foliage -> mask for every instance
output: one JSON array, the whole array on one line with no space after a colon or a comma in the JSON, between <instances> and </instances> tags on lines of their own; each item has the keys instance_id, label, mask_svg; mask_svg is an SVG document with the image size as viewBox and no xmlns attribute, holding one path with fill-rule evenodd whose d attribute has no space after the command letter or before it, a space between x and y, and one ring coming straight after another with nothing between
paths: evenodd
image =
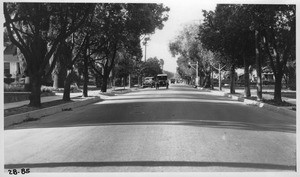
<instances>
[{"instance_id":1,"label":"foliage","mask_svg":"<svg viewBox=\"0 0 300 177\"><path fill-rule=\"evenodd\" d=\"M122 77L126 77L130 74L133 73L134 66L134 62L131 58L131 57L128 53L124 52L118 52L116 64L114 68L115 76L116 77L120 78Z\"/></svg>"},{"instance_id":2,"label":"foliage","mask_svg":"<svg viewBox=\"0 0 300 177\"><path fill-rule=\"evenodd\" d=\"M47 86L41 86L41 92L45 92L49 93L54 91L55 89L53 87Z\"/></svg>"},{"instance_id":3,"label":"foliage","mask_svg":"<svg viewBox=\"0 0 300 177\"><path fill-rule=\"evenodd\" d=\"M287 61L291 61L295 60L295 5L259 5L219 4L214 11L203 11L205 19L203 25L200 26L200 30L199 37L202 42L204 47L214 52L218 52L226 59L230 59L225 62L229 63L233 66L241 66L243 63L248 62L247 64L253 64L253 59L256 55L258 63L261 62L266 65L271 67L274 73L276 79L274 100L281 102L281 83L283 72L286 67ZM257 43L257 49L255 49L255 40Z\"/></svg>"},{"instance_id":4,"label":"foliage","mask_svg":"<svg viewBox=\"0 0 300 177\"><path fill-rule=\"evenodd\" d=\"M180 56L179 58L178 56L177 63L178 67L177 68L177 72L180 76L181 78L186 79L188 78L186 77L190 78L193 75L194 71L195 70L191 70L188 66L188 62L184 57Z\"/></svg>"},{"instance_id":5,"label":"foliage","mask_svg":"<svg viewBox=\"0 0 300 177\"><path fill-rule=\"evenodd\" d=\"M245 10L243 5L218 4L214 12L212 11L207 12L204 9L203 14L205 18L204 22L199 29L199 37L205 48L219 54L224 63L229 64L233 64L236 66L243 66L243 56L241 55L246 55L249 61L249 64L253 64L253 59L255 55L254 48L254 42L253 33L250 29L251 22L249 18L249 13Z\"/></svg>"},{"instance_id":6,"label":"foliage","mask_svg":"<svg viewBox=\"0 0 300 177\"><path fill-rule=\"evenodd\" d=\"M107 84L106 83L110 73L114 67L118 53L125 53L131 57L128 58L141 58L142 52L140 44L140 39L141 35L150 34L154 32L156 28L162 29L164 20L165 22L168 18L167 12L170 10L161 4L98 4L96 8L92 26L92 32L91 41L94 45L91 46L92 53L94 53L93 62L91 62L94 69L103 79L103 86L101 90L105 93Z\"/></svg>"},{"instance_id":7,"label":"foliage","mask_svg":"<svg viewBox=\"0 0 300 177\"><path fill-rule=\"evenodd\" d=\"M167 74L168 78L170 79L175 77L175 74L172 72L164 70L163 73Z\"/></svg>"},{"instance_id":8,"label":"foliage","mask_svg":"<svg viewBox=\"0 0 300 177\"><path fill-rule=\"evenodd\" d=\"M251 27L258 33L261 46L260 47L265 53L268 58L267 64L271 67L275 77L275 87L274 100L277 102L282 102L281 95L282 80L284 72L288 61L295 61L295 53L296 19L296 5L248 5L247 8L251 13L251 15L253 22Z\"/></svg>"},{"instance_id":9,"label":"foliage","mask_svg":"<svg viewBox=\"0 0 300 177\"><path fill-rule=\"evenodd\" d=\"M24 91L24 85L22 84L17 83L7 84L5 82L4 87L4 92L20 92Z\"/></svg>"},{"instance_id":10,"label":"foliage","mask_svg":"<svg viewBox=\"0 0 300 177\"><path fill-rule=\"evenodd\" d=\"M74 32L82 25L93 8L94 4L66 3L4 3L4 11L5 21L4 25L6 28L11 42L19 48L24 57L26 64L25 75L30 77L31 84L30 106L41 106L40 97L40 93L41 81L47 78L52 71L56 63L56 60L50 60L58 45Z\"/></svg>"},{"instance_id":11,"label":"foliage","mask_svg":"<svg viewBox=\"0 0 300 177\"><path fill-rule=\"evenodd\" d=\"M169 43L169 49L173 57L178 56L177 63L179 68L177 69L178 73L182 78L191 77L196 74L195 70L191 68L189 63L196 64L194 63L198 62L198 72L200 77L204 76L209 77L211 72L210 67L212 64L216 63L216 58L212 52L204 48L201 41L198 38L198 25L192 24L194 25L186 25L182 31L178 35L175 39ZM205 80L209 82L209 79Z\"/></svg>"},{"instance_id":12,"label":"foliage","mask_svg":"<svg viewBox=\"0 0 300 177\"><path fill-rule=\"evenodd\" d=\"M14 78L6 77L8 78L4 78L4 83L9 84L13 83L15 80Z\"/></svg>"},{"instance_id":13,"label":"foliage","mask_svg":"<svg viewBox=\"0 0 300 177\"><path fill-rule=\"evenodd\" d=\"M156 57L152 58L148 58L146 62L143 63L141 72L142 76L147 77L154 77L158 74L161 74L162 72L162 70L160 66L160 62L158 58Z\"/></svg>"},{"instance_id":14,"label":"foliage","mask_svg":"<svg viewBox=\"0 0 300 177\"><path fill-rule=\"evenodd\" d=\"M5 25L11 40L21 51L24 56L28 66L27 71L29 74L34 73L44 76L44 70L58 44L64 40L78 28L85 20L86 16L89 12L92 5L74 3L70 4L62 3L63 4L45 3L5 3L4 9L5 13ZM35 52L39 52L38 56L34 57ZM35 69L39 69L36 72Z\"/></svg>"}]
</instances>

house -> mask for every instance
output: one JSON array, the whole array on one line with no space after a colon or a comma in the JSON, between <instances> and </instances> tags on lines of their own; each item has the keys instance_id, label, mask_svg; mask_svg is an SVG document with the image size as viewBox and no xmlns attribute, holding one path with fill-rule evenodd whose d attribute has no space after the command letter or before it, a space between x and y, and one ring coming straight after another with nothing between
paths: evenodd
<instances>
[{"instance_id":1,"label":"house","mask_svg":"<svg viewBox=\"0 0 300 177\"><path fill-rule=\"evenodd\" d=\"M275 82L275 78L273 73L271 69L268 67L263 67L262 70L261 77L262 75L262 80L264 83L265 84L270 84ZM257 74L256 69L252 69L249 73L249 76L250 82L256 82L257 78ZM243 81L244 79L244 69L237 69L238 76L238 80Z\"/></svg>"},{"instance_id":2,"label":"house","mask_svg":"<svg viewBox=\"0 0 300 177\"><path fill-rule=\"evenodd\" d=\"M17 47L14 45L10 43L5 43L4 50L4 76L7 77L9 75L11 75L11 78L16 78L17 75L20 74L20 62L17 53Z\"/></svg>"}]
</instances>

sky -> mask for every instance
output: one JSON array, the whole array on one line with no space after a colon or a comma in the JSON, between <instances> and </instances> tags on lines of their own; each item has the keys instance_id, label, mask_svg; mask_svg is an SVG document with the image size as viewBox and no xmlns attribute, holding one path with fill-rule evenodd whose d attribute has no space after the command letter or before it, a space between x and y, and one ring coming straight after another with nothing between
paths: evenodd
<instances>
[{"instance_id":1,"label":"sky","mask_svg":"<svg viewBox=\"0 0 300 177\"><path fill-rule=\"evenodd\" d=\"M203 20L203 15L202 10L214 10L217 4L212 1L202 0L184 0L186 1L178 0L165 0L161 1L164 5L170 8L168 21L164 23L164 28L161 30L156 29L155 33L150 36L150 41L148 41L146 52L146 58L152 57L156 57L164 60L164 70L170 71L175 73L177 65L177 58L172 57L168 47L169 42L175 38L183 28L185 24L195 23L199 23L202 18ZM143 56L145 53L145 47L143 46ZM143 60L144 62L144 55Z\"/></svg>"}]
</instances>

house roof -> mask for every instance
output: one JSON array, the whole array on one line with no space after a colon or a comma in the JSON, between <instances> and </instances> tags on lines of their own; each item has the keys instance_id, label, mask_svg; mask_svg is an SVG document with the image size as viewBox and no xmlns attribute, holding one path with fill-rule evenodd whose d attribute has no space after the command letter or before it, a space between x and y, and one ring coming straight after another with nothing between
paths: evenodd
<instances>
[{"instance_id":1,"label":"house roof","mask_svg":"<svg viewBox=\"0 0 300 177\"><path fill-rule=\"evenodd\" d=\"M4 55L17 55L17 47L15 45L11 44L7 46L6 47L4 50Z\"/></svg>"}]
</instances>

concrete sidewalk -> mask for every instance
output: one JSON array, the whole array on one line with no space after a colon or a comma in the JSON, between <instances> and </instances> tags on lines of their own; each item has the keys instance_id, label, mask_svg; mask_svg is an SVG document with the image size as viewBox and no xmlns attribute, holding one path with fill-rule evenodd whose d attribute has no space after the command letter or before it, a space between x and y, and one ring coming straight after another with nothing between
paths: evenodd
<instances>
[{"instance_id":1,"label":"concrete sidewalk","mask_svg":"<svg viewBox=\"0 0 300 177\"><path fill-rule=\"evenodd\" d=\"M244 95L244 89L235 89L236 94L230 94L230 89L228 88L223 88L220 92L216 86L214 90L198 87L198 89L205 90L212 92L217 95L225 96L231 98L231 99L240 101L247 105L251 105L261 107L259 108L264 108L275 112L279 112L283 114L287 114L292 116L296 118L296 110L295 112L296 107L296 99L284 97L282 97L282 100L295 105L295 106L277 106L254 100L249 98L245 98ZM263 99L270 100L274 98L274 96L267 93L271 93L275 90L271 89L265 89L262 91L266 93L263 94ZM251 90L251 96L255 98L256 96L256 90L252 89ZM282 93L287 92L295 92L296 95L296 91L293 91L284 89L283 88Z\"/></svg>"},{"instance_id":2,"label":"concrete sidewalk","mask_svg":"<svg viewBox=\"0 0 300 177\"><path fill-rule=\"evenodd\" d=\"M99 90L88 90L88 94L89 98L90 96L94 97L97 96L103 99L105 99L108 95L109 97L111 92L112 93L118 92L122 93L124 89L124 87L116 87L114 88L109 88L106 93L102 93L99 88ZM63 96L63 93L59 92L57 92L56 91L55 96L51 96L41 97L41 102L44 103L58 100L62 100ZM25 101L14 102L10 103L5 103L4 106L4 110L23 106L29 104L29 100L25 100ZM83 93L82 92L78 92L76 93L70 93L71 100L77 97L81 97ZM125 87L125 90L129 90L129 87Z\"/></svg>"},{"instance_id":3,"label":"concrete sidewalk","mask_svg":"<svg viewBox=\"0 0 300 177\"><path fill-rule=\"evenodd\" d=\"M136 91L136 88L131 89L122 87L123 88L118 88L108 89L106 93L101 93L101 91L97 89L95 90L89 90L88 93L88 97L84 98L83 96L82 98L82 92L74 93L70 93L70 97L73 102L70 102L62 104L41 109L34 110L32 111L15 114L4 117L4 127L6 128L12 125L21 123L25 121L32 120L36 120L42 117L55 114L62 111L71 110L75 108L80 107L97 102L101 101L101 99L104 99L110 96L112 96L118 94L122 94L130 92L135 89ZM7 109L20 107L29 104L29 100L17 102L12 103L4 104L4 109L8 111L9 110ZM41 102L44 103L58 100L62 100L63 96L63 93L56 93L56 96L41 97Z\"/></svg>"},{"instance_id":4,"label":"concrete sidewalk","mask_svg":"<svg viewBox=\"0 0 300 177\"><path fill-rule=\"evenodd\" d=\"M269 93L273 93L275 91L272 89L263 89L263 95L262 95L264 99L270 100L274 98L275 97L271 94L267 94ZM296 104L296 99L292 98L282 97L282 101L285 101L289 103L297 105ZM239 95L244 96L244 89L235 89L236 93L237 94L241 94ZM255 89L251 89L251 95L252 97L256 97L257 93ZM230 89L228 88L222 88L222 91L226 93L230 93ZM286 90L288 89L282 89L282 93L287 92L292 92L296 93L296 91ZM215 90L217 90L219 89L215 87Z\"/></svg>"},{"instance_id":5,"label":"concrete sidewalk","mask_svg":"<svg viewBox=\"0 0 300 177\"><path fill-rule=\"evenodd\" d=\"M9 109L17 107L22 107L20 106L28 105L30 101L29 100L25 100L25 101L14 102L10 103L5 103L4 105L4 109ZM62 100L63 94L64 93L55 93L55 96L51 96L41 97L41 101L42 103L54 101L58 100ZM80 92L78 93L71 93L70 95L71 99L77 97L81 96L83 94Z\"/></svg>"}]
</instances>

